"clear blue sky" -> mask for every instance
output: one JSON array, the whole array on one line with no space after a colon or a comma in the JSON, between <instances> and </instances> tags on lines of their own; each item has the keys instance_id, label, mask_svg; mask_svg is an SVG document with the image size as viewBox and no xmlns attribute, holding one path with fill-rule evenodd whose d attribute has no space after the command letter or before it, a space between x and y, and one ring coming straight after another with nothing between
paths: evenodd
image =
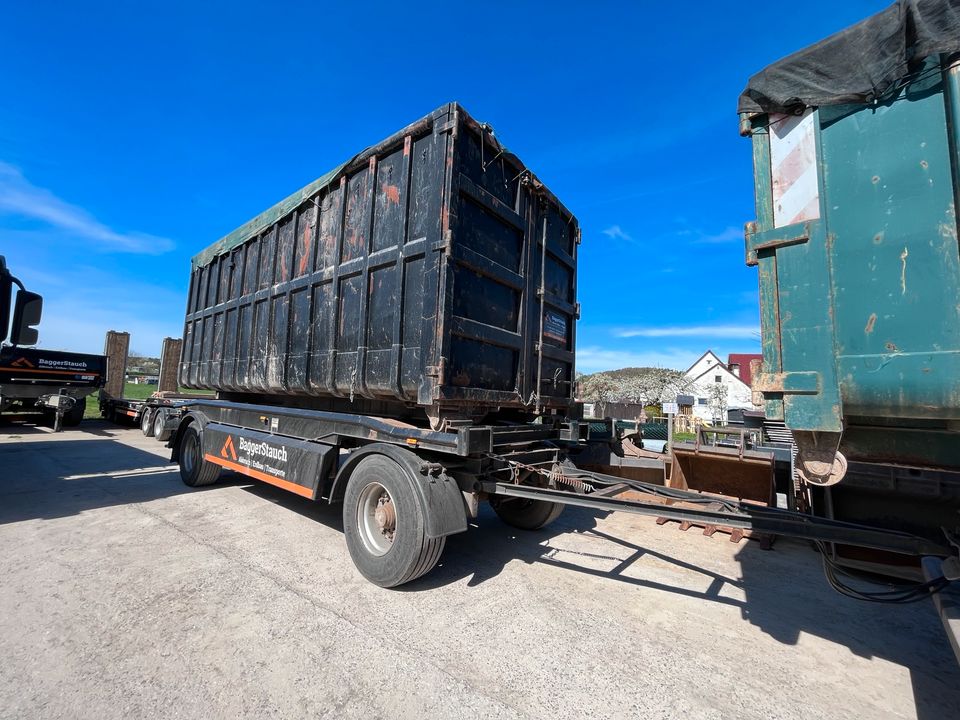
<instances>
[{"instance_id":1,"label":"clear blue sky","mask_svg":"<svg viewBox=\"0 0 960 720\"><path fill-rule=\"evenodd\" d=\"M191 255L358 151L450 100L459 100L550 186L581 221L579 367L585 371L649 364L683 369L709 347L719 353L759 351L756 271L743 265L742 225L754 217L750 146L737 132L736 100L748 77L770 62L885 7L886 2L811 0L767 9L735 3L394 3L378 6L356 3L21 3L6 4L0 32L0 252L28 287L46 296L40 346L98 352L106 329L129 330L134 350L157 354L162 336L180 336Z\"/></svg>"}]
</instances>

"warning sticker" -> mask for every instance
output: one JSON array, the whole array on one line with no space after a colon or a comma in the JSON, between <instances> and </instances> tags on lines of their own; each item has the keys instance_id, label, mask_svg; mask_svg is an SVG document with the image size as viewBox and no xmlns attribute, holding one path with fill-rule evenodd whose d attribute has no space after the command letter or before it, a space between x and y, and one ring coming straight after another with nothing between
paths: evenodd
<instances>
[{"instance_id":1,"label":"warning sticker","mask_svg":"<svg viewBox=\"0 0 960 720\"><path fill-rule=\"evenodd\" d=\"M567 318L563 315L549 310L545 313L544 322L544 336L565 345L567 342Z\"/></svg>"}]
</instances>

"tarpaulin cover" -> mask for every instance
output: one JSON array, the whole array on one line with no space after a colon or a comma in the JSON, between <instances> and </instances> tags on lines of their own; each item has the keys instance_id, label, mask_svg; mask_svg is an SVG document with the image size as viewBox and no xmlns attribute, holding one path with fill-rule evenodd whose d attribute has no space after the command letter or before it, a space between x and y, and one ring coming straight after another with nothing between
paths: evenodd
<instances>
[{"instance_id":1,"label":"tarpaulin cover","mask_svg":"<svg viewBox=\"0 0 960 720\"><path fill-rule=\"evenodd\" d=\"M858 103L867 104L882 96L917 68L923 59L933 55L960 52L960 0L900 0L892 6L850 27L769 66L751 78L739 98L738 113L774 112L779 113L795 113L806 107Z\"/></svg>"}]
</instances>

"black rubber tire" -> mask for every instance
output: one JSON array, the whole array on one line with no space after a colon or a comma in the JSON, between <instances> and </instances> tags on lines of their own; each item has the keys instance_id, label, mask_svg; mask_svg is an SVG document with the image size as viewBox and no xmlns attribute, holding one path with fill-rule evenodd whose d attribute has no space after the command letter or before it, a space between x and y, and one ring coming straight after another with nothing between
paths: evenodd
<instances>
[{"instance_id":1,"label":"black rubber tire","mask_svg":"<svg viewBox=\"0 0 960 720\"><path fill-rule=\"evenodd\" d=\"M439 560L445 544L446 537L429 539L425 534L425 509L410 477L396 462L383 455L370 455L359 462L350 477L345 492L343 508L343 525L347 547L355 566L367 580L383 588L397 587L420 577L433 569ZM394 538L384 554L378 555L371 551L364 542L360 525L360 508L364 489L376 482L387 491L394 505L396 517L396 529Z\"/></svg>"},{"instance_id":2,"label":"black rubber tire","mask_svg":"<svg viewBox=\"0 0 960 720\"><path fill-rule=\"evenodd\" d=\"M86 396L76 400L73 406L68 412L63 415L62 422L63 426L70 427L75 427L80 424L84 417L86 406Z\"/></svg>"},{"instance_id":3,"label":"black rubber tire","mask_svg":"<svg viewBox=\"0 0 960 720\"><path fill-rule=\"evenodd\" d=\"M513 527L524 530L538 530L547 526L559 517L564 509L564 505L547 501L518 498L494 497L490 503L494 511L503 522Z\"/></svg>"},{"instance_id":4,"label":"black rubber tire","mask_svg":"<svg viewBox=\"0 0 960 720\"><path fill-rule=\"evenodd\" d=\"M154 415L150 408L145 408L141 414L140 430L145 437L154 437Z\"/></svg>"},{"instance_id":5,"label":"black rubber tire","mask_svg":"<svg viewBox=\"0 0 960 720\"><path fill-rule=\"evenodd\" d=\"M199 487L211 485L219 479L221 469L219 465L208 461L203 458L203 444L202 431L196 423L192 423L185 428L180 440L177 456L182 482L190 487Z\"/></svg>"},{"instance_id":6,"label":"black rubber tire","mask_svg":"<svg viewBox=\"0 0 960 720\"><path fill-rule=\"evenodd\" d=\"M173 431L165 427L165 423L167 414L163 408L158 408L154 411L153 436L158 442L167 442L170 438Z\"/></svg>"}]
</instances>

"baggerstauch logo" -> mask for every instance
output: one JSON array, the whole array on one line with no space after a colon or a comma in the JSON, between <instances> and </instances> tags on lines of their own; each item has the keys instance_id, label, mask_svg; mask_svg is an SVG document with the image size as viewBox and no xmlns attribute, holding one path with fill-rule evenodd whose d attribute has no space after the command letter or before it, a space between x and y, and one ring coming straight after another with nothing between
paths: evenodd
<instances>
[{"instance_id":1,"label":"baggerstauch logo","mask_svg":"<svg viewBox=\"0 0 960 720\"><path fill-rule=\"evenodd\" d=\"M228 436L220 452L221 457L235 461L238 459L234 445L232 436Z\"/></svg>"},{"instance_id":2,"label":"baggerstauch logo","mask_svg":"<svg viewBox=\"0 0 960 720\"><path fill-rule=\"evenodd\" d=\"M39 367L43 367L55 369L80 370L86 370L88 366L85 361L76 361L67 359L57 360L45 358L42 357L37 360Z\"/></svg>"},{"instance_id":3,"label":"baggerstauch logo","mask_svg":"<svg viewBox=\"0 0 960 720\"><path fill-rule=\"evenodd\" d=\"M239 451L255 457L260 456L266 459L275 460L279 462L285 463L287 459L287 451L285 447L281 446L278 447L270 445L266 441L257 443L248 441L242 437L238 437Z\"/></svg>"}]
</instances>

